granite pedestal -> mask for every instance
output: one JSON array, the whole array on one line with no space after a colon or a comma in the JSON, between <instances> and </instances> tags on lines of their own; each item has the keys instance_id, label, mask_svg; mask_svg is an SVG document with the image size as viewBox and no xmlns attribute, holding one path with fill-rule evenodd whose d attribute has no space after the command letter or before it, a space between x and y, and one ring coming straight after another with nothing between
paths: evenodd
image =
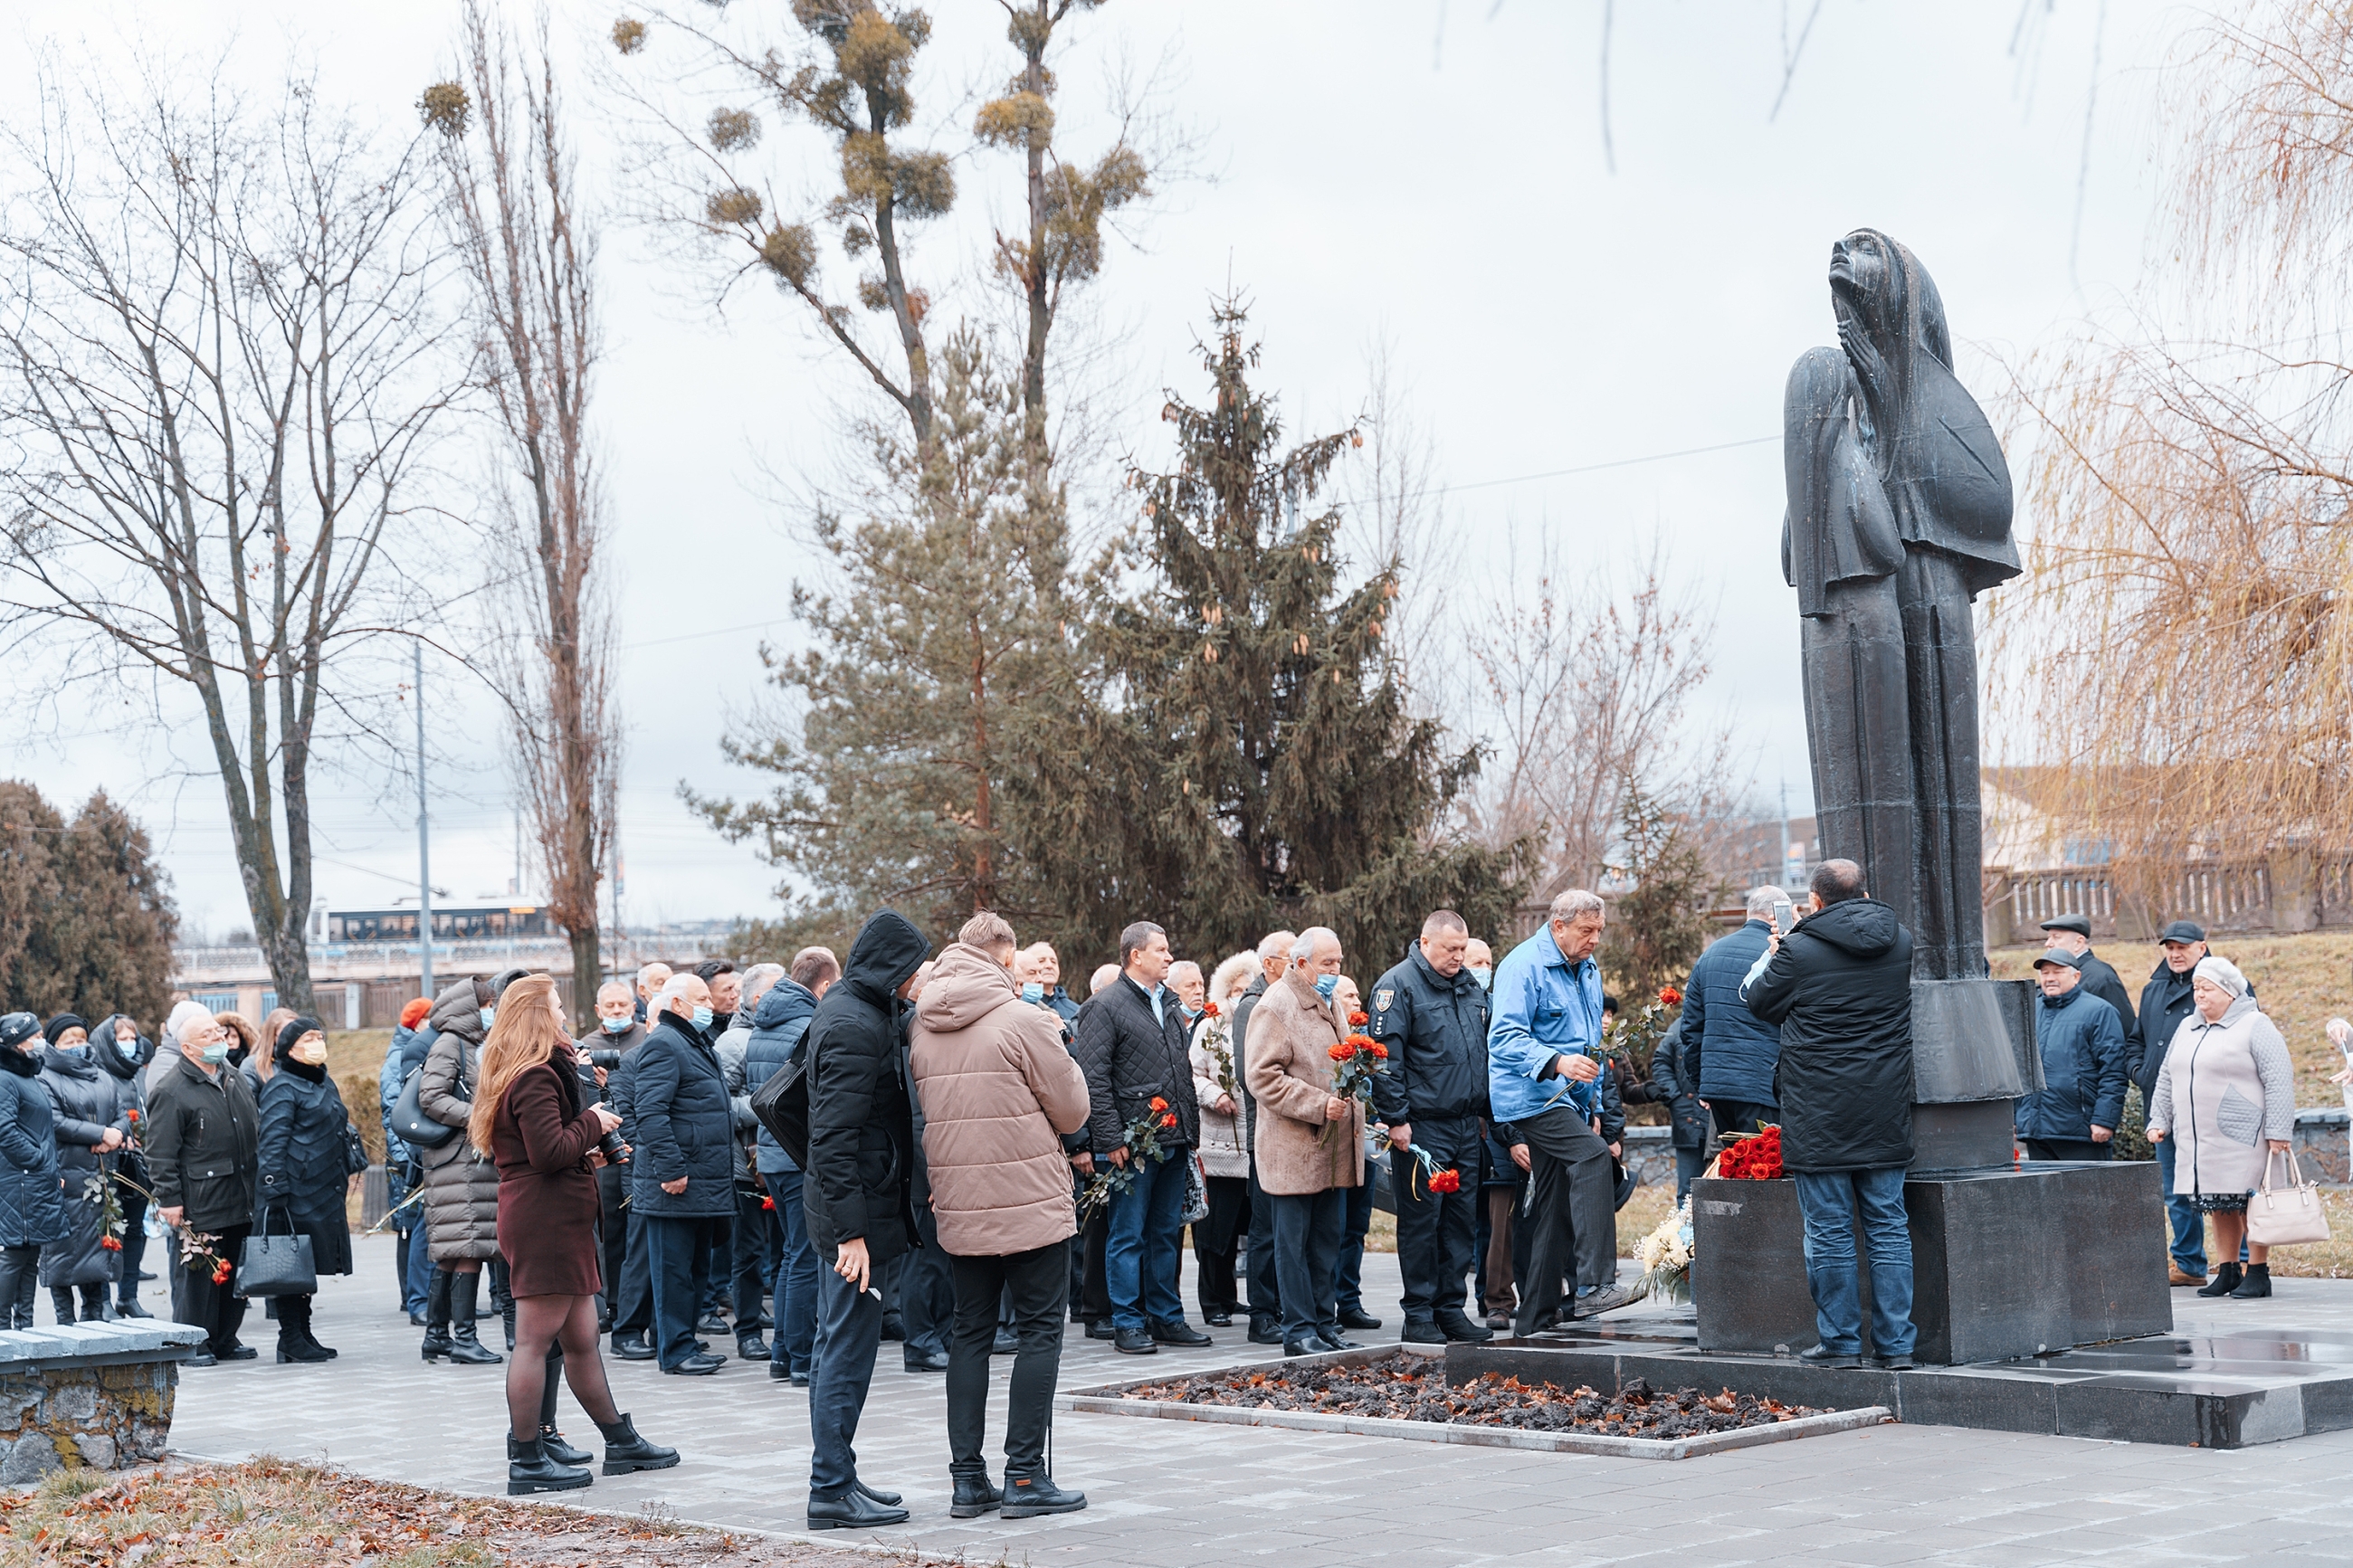
<instances>
[{"instance_id":1,"label":"granite pedestal","mask_svg":"<svg viewBox=\"0 0 2353 1568\"><path fill-rule=\"evenodd\" d=\"M2136 1335L2168 1332L2173 1324L2163 1249L2151 1244L2163 1224L2156 1166L2149 1163L2030 1163L2017 1169L1906 1179L1905 1193L1914 1256L1916 1359L1940 1364L2011 1360ZM1699 1347L1715 1352L1792 1355L1819 1342L1804 1266L1802 1225L1794 1182L1704 1179L1693 1187L1694 1256L1692 1282ZM1863 1267L1865 1349L1869 1354L1869 1268Z\"/></svg>"}]
</instances>

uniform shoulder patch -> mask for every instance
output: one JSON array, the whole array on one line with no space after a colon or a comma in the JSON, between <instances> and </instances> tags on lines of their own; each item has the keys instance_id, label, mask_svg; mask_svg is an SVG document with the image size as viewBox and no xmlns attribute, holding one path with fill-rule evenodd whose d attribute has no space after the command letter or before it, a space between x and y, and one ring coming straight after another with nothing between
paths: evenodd
<instances>
[{"instance_id":1,"label":"uniform shoulder patch","mask_svg":"<svg viewBox=\"0 0 2353 1568\"><path fill-rule=\"evenodd\" d=\"M1375 998L1376 1006L1379 1011L1386 1012L1392 1006L1396 994L1394 988L1388 987L1377 988Z\"/></svg>"}]
</instances>

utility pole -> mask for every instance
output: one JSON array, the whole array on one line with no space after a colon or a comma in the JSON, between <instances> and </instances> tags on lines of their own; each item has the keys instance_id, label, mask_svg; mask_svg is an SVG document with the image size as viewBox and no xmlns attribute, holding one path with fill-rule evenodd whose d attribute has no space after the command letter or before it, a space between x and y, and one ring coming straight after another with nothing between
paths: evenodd
<instances>
[{"instance_id":1,"label":"utility pole","mask_svg":"<svg viewBox=\"0 0 2353 1568\"><path fill-rule=\"evenodd\" d=\"M1779 789L1780 847L1780 869L1773 879L1777 883L1788 875L1789 847L1789 837L1786 779L1782 779Z\"/></svg>"},{"instance_id":2,"label":"utility pole","mask_svg":"<svg viewBox=\"0 0 2353 1568\"><path fill-rule=\"evenodd\" d=\"M422 641L413 644L414 662L413 690L416 701L417 797L418 801L417 827L419 853L419 887L418 928L421 968L420 989L429 1000L435 996L432 956L432 891L430 876L424 716L422 698Z\"/></svg>"}]
</instances>

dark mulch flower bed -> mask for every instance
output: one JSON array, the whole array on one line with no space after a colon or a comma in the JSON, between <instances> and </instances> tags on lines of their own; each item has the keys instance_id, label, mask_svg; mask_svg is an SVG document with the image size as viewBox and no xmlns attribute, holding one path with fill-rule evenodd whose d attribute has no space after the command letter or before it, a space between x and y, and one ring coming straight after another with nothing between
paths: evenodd
<instances>
[{"instance_id":1,"label":"dark mulch flower bed","mask_svg":"<svg viewBox=\"0 0 2353 1568\"><path fill-rule=\"evenodd\" d=\"M1569 1390L1490 1373L1461 1385L1450 1385L1434 1359L1399 1352L1359 1365L1282 1367L1188 1377L1124 1389L1124 1397L1141 1400L1510 1427L1670 1440L1776 1424L1828 1412L1725 1391L1710 1396L1694 1388L1655 1390L1637 1377L1613 1398L1583 1386Z\"/></svg>"}]
</instances>

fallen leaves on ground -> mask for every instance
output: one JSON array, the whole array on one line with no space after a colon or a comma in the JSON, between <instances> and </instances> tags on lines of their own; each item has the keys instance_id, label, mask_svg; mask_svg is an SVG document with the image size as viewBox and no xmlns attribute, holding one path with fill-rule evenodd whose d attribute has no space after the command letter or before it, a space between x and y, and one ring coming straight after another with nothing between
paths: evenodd
<instances>
[{"instance_id":1,"label":"fallen leaves on ground","mask_svg":"<svg viewBox=\"0 0 2353 1568\"><path fill-rule=\"evenodd\" d=\"M0 1492L0 1563L119 1568L870 1568L890 1558L681 1526L657 1513L601 1515L519 1501L459 1497L264 1457L231 1467L183 1463L120 1473L84 1468L58 1472L32 1491Z\"/></svg>"},{"instance_id":2,"label":"fallen leaves on ground","mask_svg":"<svg viewBox=\"0 0 2353 1568\"><path fill-rule=\"evenodd\" d=\"M1491 1373L1451 1386L1432 1359L1398 1352L1367 1363L1215 1373L1131 1387L1125 1398L1432 1422L1507 1426L1533 1430L1668 1439L1765 1426L1826 1412L1725 1391L1710 1396L1694 1388L1661 1392L1637 1377L1611 1397L1582 1385L1572 1390Z\"/></svg>"}]
</instances>

